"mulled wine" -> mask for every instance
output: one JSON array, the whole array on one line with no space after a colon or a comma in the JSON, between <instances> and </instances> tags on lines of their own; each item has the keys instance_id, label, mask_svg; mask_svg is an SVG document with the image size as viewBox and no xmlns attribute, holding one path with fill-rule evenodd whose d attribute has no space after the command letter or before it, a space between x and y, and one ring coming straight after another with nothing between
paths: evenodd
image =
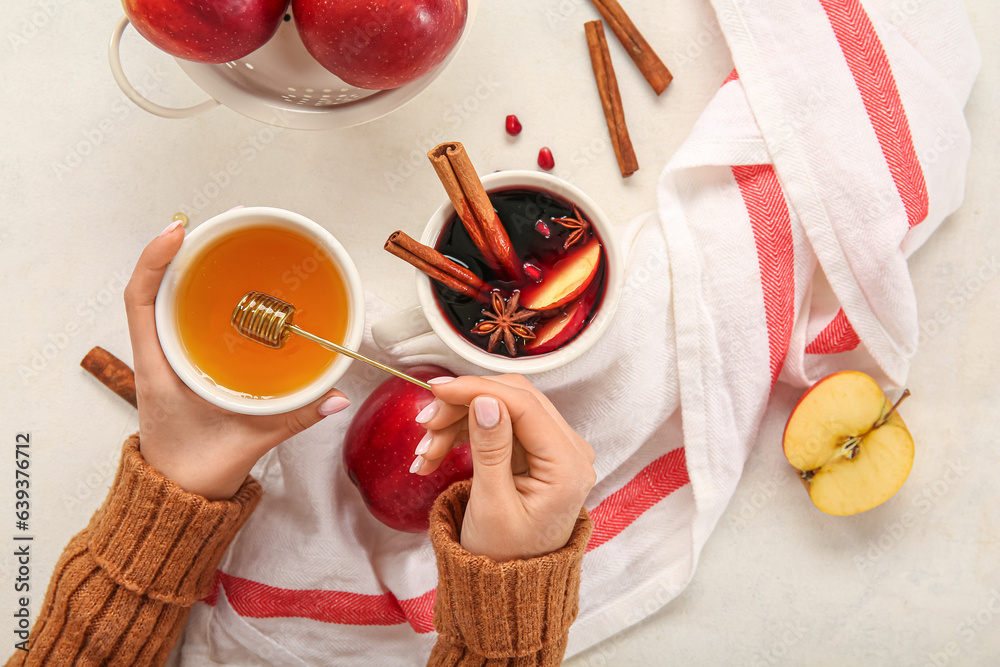
<instances>
[{"instance_id":1,"label":"mulled wine","mask_svg":"<svg viewBox=\"0 0 1000 667\"><path fill-rule=\"evenodd\" d=\"M432 281L434 293L444 315L454 329L464 338L487 352L508 357L539 355L558 349L575 339L599 310L605 289L607 259L600 239L582 211L564 199L547 191L520 187L489 192L489 200L509 238L518 266L502 265L486 259L456 213L442 230L435 247L445 257L468 269L486 284L477 296L459 292L439 281Z\"/></svg>"}]
</instances>

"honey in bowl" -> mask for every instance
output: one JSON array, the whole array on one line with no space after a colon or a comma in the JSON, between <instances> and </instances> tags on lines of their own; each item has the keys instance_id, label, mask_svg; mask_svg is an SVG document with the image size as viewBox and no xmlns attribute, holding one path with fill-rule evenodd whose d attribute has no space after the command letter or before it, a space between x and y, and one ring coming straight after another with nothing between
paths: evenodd
<instances>
[{"instance_id":1,"label":"honey in bowl","mask_svg":"<svg viewBox=\"0 0 1000 667\"><path fill-rule=\"evenodd\" d=\"M281 349L269 348L241 336L229 323L232 311L246 293L253 290L269 294L296 306L295 324L319 336L337 342L345 341L349 317L349 300L345 280L332 257L307 237L290 229L263 225L243 228L221 237L201 251L178 286L176 302L176 319L180 342L192 364L217 385L239 395L255 398L273 398L291 394L318 379L336 361L337 355L312 342L292 335Z\"/></svg>"}]
</instances>

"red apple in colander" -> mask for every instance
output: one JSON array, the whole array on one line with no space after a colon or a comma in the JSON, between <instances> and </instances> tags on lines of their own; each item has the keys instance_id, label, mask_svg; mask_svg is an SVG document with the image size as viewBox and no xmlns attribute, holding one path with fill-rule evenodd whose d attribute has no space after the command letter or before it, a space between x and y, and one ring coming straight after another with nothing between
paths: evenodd
<instances>
[{"instance_id":1,"label":"red apple in colander","mask_svg":"<svg viewBox=\"0 0 1000 667\"><path fill-rule=\"evenodd\" d=\"M307 50L324 67L350 85L361 88L383 90L398 88L426 74L443 61L458 41L464 28L468 12L467 0L292 0L292 10L300 36Z\"/></svg>"},{"instance_id":2,"label":"red apple in colander","mask_svg":"<svg viewBox=\"0 0 1000 667\"><path fill-rule=\"evenodd\" d=\"M224 63L244 57L265 44L275 33L285 14L289 0L121 0L126 14L137 31L151 43L171 55L188 60L205 63Z\"/></svg>"}]
</instances>

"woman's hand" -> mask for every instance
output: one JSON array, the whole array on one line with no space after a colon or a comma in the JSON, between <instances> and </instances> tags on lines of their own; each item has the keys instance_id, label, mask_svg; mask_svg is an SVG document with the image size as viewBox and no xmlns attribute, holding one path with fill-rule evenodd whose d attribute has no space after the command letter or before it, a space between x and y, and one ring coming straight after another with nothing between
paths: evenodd
<instances>
[{"instance_id":1,"label":"woman's hand","mask_svg":"<svg viewBox=\"0 0 1000 667\"><path fill-rule=\"evenodd\" d=\"M258 459L281 442L350 405L343 393L334 389L312 404L285 414L265 416L251 416L232 413L209 403L190 390L175 374L164 356L157 337L154 316L155 297L166 268L181 246L185 230L174 222L142 252L125 292L125 302L133 353L138 403L141 453L148 463L187 491L199 494L210 500L226 499L235 494Z\"/></svg>"},{"instance_id":2,"label":"woman's hand","mask_svg":"<svg viewBox=\"0 0 1000 667\"><path fill-rule=\"evenodd\" d=\"M471 492L461 528L461 545L469 552L500 561L535 557L560 549L568 542L585 499L596 480L593 449L567 424L548 399L520 375L506 375L490 378L468 377L431 380L437 400L418 416L430 436L417 451L424 450L413 465L419 475L432 473L455 442L464 442L464 434L469 434L474 468Z\"/></svg>"}]
</instances>

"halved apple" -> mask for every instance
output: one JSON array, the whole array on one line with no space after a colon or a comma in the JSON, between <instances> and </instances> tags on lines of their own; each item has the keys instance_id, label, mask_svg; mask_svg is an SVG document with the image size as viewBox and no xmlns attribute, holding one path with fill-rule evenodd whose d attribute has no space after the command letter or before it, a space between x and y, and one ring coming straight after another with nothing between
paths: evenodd
<instances>
[{"instance_id":1,"label":"halved apple","mask_svg":"<svg viewBox=\"0 0 1000 667\"><path fill-rule=\"evenodd\" d=\"M803 395L789 417L783 436L783 447L786 458L799 472L816 507L826 513L834 515L851 515L873 508L889 499L907 480L914 458L914 441L895 407L910 393L906 390L894 406L874 379L862 372L844 371L824 377Z\"/></svg>"},{"instance_id":2,"label":"halved apple","mask_svg":"<svg viewBox=\"0 0 1000 667\"><path fill-rule=\"evenodd\" d=\"M531 310L541 311L560 307L572 301L583 293L597 274L601 259L601 246L596 237L578 250L555 264L547 273L541 282L524 288L521 292L520 305Z\"/></svg>"}]
</instances>

